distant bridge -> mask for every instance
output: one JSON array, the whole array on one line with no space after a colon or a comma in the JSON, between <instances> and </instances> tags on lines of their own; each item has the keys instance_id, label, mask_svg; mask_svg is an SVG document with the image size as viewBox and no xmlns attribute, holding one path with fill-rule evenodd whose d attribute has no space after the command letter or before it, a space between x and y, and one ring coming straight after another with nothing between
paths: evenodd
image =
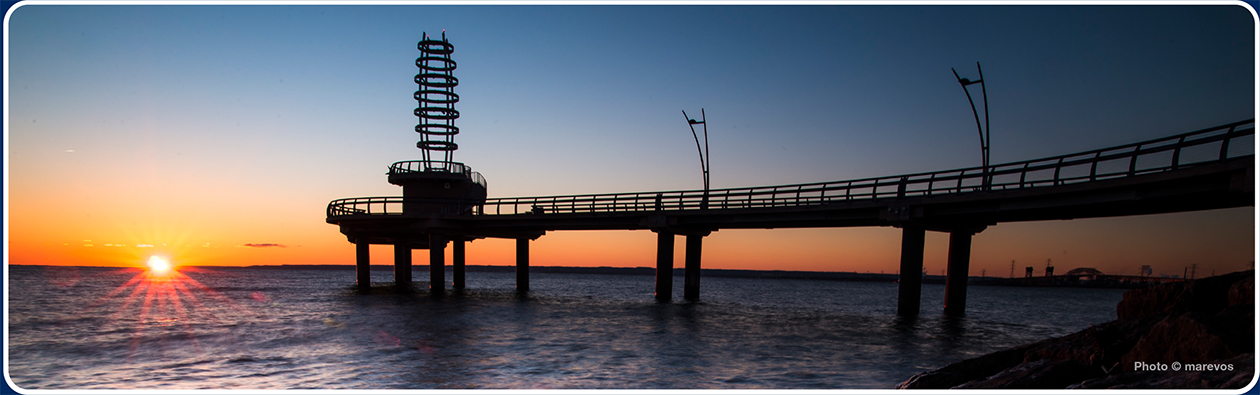
<instances>
[{"instance_id":1,"label":"distant bridge","mask_svg":"<svg viewBox=\"0 0 1260 395\"><path fill-rule=\"evenodd\" d=\"M945 302L946 314L963 313L972 235L1000 222L1058 220L1155 214L1250 206L1254 205L1254 118L1224 125L1148 141L1066 155L990 166L831 182L724 189L557 196L494 198L479 200L392 197L365 197L333 200L327 207L327 223L336 224L356 247L361 284L366 277L369 244L394 244L396 275L405 269L410 280L410 248L430 249L431 287L440 292L444 286L444 245L454 240L454 287L464 288L464 241L480 238L517 239L517 288L528 291L529 241L556 230L624 230L649 229L658 234L656 297L671 300L674 235L686 235L684 298L698 299L702 238L719 229L796 228L891 226L903 229L899 301L899 314L918 314L919 306L925 230L950 232ZM392 165L390 177L427 169L453 169L452 163L428 162L418 167ZM427 207L421 212L403 207Z\"/></svg>"}]
</instances>

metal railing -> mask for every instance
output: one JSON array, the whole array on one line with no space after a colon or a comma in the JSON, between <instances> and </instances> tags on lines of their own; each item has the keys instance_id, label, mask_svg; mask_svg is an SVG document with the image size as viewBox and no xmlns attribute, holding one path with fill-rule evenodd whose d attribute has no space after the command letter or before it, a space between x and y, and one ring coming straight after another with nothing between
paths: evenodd
<instances>
[{"instance_id":1,"label":"metal railing","mask_svg":"<svg viewBox=\"0 0 1260 395\"><path fill-rule=\"evenodd\" d=\"M401 216L405 213L416 213L450 215L475 215L481 213L481 201L464 199L428 198L380 197L360 197L334 200L327 207L327 217L334 217L360 215L387 216Z\"/></svg>"},{"instance_id":2,"label":"metal railing","mask_svg":"<svg viewBox=\"0 0 1260 395\"><path fill-rule=\"evenodd\" d=\"M457 211L472 215L548 214L557 213L600 213L810 206L845 201L928 196L977 192L1014 190L1081 183L1163 172L1254 155L1254 119L1242 121L1154 140L1061 156L989 166L873 178L816 183L710 190L707 194L700 190L530 197L491 198L481 202L445 200L443 204L471 209ZM377 197L335 200L329 204L329 216L359 214L382 215L400 215L404 197ZM348 211L344 207L351 207L364 211Z\"/></svg>"},{"instance_id":3,"label":"metal railing","mask_svg":"<svg viewBox=\"0 0 1260 395\"><path fill-rule=\"evenodd\" d=\"M388 175L412 173L437 172L446 173L462 174L466 176L475 183L485 188L488 187L484 178L479 172L472 171L467 165L458 162L426 160L413 160L409 161L402 161L391 164Z\"/></svg>"}]
</instances>

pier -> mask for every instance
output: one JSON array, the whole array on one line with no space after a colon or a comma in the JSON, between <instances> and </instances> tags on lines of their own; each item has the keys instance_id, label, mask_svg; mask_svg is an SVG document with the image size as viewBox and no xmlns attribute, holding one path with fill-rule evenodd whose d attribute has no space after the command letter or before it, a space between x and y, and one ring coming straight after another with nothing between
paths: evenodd
<instances>
[{"instance_id":1,"label":"pier","mask_svg":"<svg viewBox=\"0 0 1260 395\"><path fill-rule=\"evenodd\" d=\"M944 312L953 315L964 314L972 236L999 223L1143 215L1252 206L1254 194L1254 119L1250 119L1157 139L1046 158L977 167L839 181L739 188L554 196L488 198L486 179L463 164L451 161L457 117L452 45L426 36L419 44L416 132L423 137L417 145L425 154L422 160L397 162L389 167L388 181L403 188L402 196L341 198L328 204L325 219L356 245L356 277L361 288L369 286L369 244L394 245L396 283L403 287L411 284L411 249L430 249L431 292L444 293L444 249L449 242L453 251L453 289L465 288L464 242L485 238L516 239L516 288L525 293L529 288L529 243L553 231L606 230L650 230L657 234L656 299L672 301L675 240L682 235L685 258L683 274L684 300L700 299L703 238L722 229L823 228L836 227L894 227L902 229L898 314L916 315L920 308L925 232L949 233Z\"/></svg>"}]
</instances>

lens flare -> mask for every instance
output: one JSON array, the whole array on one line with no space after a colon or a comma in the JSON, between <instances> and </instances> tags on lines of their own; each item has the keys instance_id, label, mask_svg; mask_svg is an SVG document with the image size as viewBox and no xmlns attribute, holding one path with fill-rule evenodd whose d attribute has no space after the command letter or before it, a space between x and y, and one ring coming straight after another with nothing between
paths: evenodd
<instances>
[{"instance_id":1,"label":"lens flare","mask_svg":"<svg viewBox=\"0 0 1260 395\"><path fill-rule=\"evenodd\" d=\"M206 270L191 266L174 267L165 257L151 256L148 261L149 270L126 269L136 272L129 280L115 288L86 307L89 311L108 305L107 310L113 310L112 319L127 319L136 322L127 357L130 362L145 343L171 334L168 327L183 326L183 333L191 342L191 351L201 355L203 351L192 324L199 320L218 322L215 312L224 310L254 315L250 310L181 272L206 272ZM156 334L148 331L151 329L162 333ZM117 306L109 302L118 302Z\"/></svg>"},{"instance_id":2,"label":"lens flare","mask_svg":"<svg viewBox=\"0 0 1260 395\"><path fill-rule=\"evenodd\" d=\"M155 273L163 273L167 272L170 268L170 264L165 260L160 257L156 256L151 256L148 261L148 265L151 271Z\"/></svg>"}]
</instances>

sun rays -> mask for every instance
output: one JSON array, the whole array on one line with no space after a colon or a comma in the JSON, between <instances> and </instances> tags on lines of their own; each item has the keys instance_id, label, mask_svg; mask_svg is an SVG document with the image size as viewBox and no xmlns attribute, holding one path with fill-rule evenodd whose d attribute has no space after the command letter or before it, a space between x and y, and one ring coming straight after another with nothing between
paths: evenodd
<instances>
[{"instance_id":1,"label":"sun rays","mask_svg":"<svg viewBox=\"0 0 1260 395\"><path fill-rule=\"evenodd\" d=\"M137 352L146 339L153 338L167 339L158 344L164 351L167 341L172 337L161 335L164 330L169 336L172 327L179 327L177 337L187 338L193 353L203 353L195 332L190 324L194 320L216 322L215 312L240 311L247 309L217 291L186 275L184 271L192 272L205 271L195 267L183 267L161 256L153 255L145 263L145 269L139 271L129 279L86 307L90 309L102 308L112 312L111 318L124 322L130 321L135 323L130 345L129 358Z\"/></svg>"}]
</instances>

